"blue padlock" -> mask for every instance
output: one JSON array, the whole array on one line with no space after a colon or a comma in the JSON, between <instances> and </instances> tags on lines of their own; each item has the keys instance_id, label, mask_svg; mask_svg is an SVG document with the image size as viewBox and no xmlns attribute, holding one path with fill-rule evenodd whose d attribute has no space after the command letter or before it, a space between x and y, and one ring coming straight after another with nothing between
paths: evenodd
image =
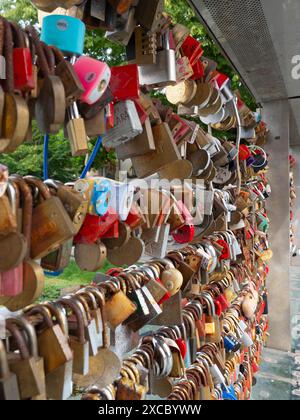
<instances>
[{"instance_id":1,"label":"blue padlock","mask_svg":"<svg viewBox=\"0 0 300 420\"><path fill-rule=\"evenodd\" d=\"M236 352L241 348L241 344L236 337L231 334L229 334L224 337L224 346L227 352Z\"/></svg>"},{"instance_id":2,"label":"blue padlock","mask_svg":"<svg viewBox=\"0 0 300 420\"><path fill-rule=\"evenodd\" d=\"M99 182L95 182L93 194L91 201L92 201L94 208L95 211L98 216L103 216L107 213L109 206L111 195L112 186L110 181L108 180L103 179Z\"/></svg>"},{"instance_id":3,"label":"blue padlock","mask_svg":"<svg viewBox=\"0 0 300 420\"><path fill-rule=\"evenodd\" d=\"M47 44L55 46L63 52L73 55L83 55L85 34L86 28L84 23L80 20L71 16L59 15L49 15L44 18L43 21L41 36L41 40Z\"/></svg>"},{"instance_id":4,"label":"blue padlock","mask_svg":"<svg viewBox=\"0 0 300 420\"><path fill-rule=\"evenodd\" d=\"M234 389L232 385L225 387L223 385L222 390L222 396L223 400L236 401L237 401L237 396Z\"/></svg>"}]
</instances>

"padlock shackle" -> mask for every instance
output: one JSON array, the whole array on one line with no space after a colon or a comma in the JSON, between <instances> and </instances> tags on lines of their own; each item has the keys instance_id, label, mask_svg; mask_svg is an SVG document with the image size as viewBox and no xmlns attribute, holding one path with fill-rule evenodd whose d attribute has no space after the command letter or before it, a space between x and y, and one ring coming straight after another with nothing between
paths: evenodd
<instances>
[{"instance_id":1,"label":"padlock shackle","mask_svg":"<svg viewBox=\"0 0 300 420\"><path fill-rule=\"evenodd\" d=\"M40 304L44 306L52 313L50 314L55 317L57 324L58 324L65 335L68 336L69 332L68 325L67 317L64 310L63 306L58 303L50 302L44 302Z\"/></svg>"},{"instance_id":2,"label":"padlock shackle","mask_svg":"<svg viewBox=\"0 0 300 420\"><path fill-rule=\"evenodd\" d=\"M47 307L45 306L40 305L36 305L27 312L26 314L30 316L33 315L41 315L43 319L43 323L45 323L47 329L53 328L54 326L54 324L52 318L51 313Z\"/></svg>"},{"instance_id":3,"label":"padlock shackle","mask_svg":"<svg viewBox=\"0 0 300 420\"><path fill-rule=\"evenodd\" d=\"M30 189L28 185L23 178L17 175L12 175L10 178L16 183L21 193L23 201L22 228L22 232L27 241L27 251L26 258L29 258L30 254L31 235L32 225L32 221L33 199L32 194Z\"/></svg>"},{"instance_id":4,"label":"padlock shackle","mask_svg":"<svg viewBox=\"0 0 300 420\"><path fill-rule=\"evenodd\" d=\"M23 32L16 22L9 21L12 29L13 36L14 48L26 48L26 44L25 39Z\"/></svg>"},{"instance_id":5,"label":"padlock shackle","mask_svg":"<svg viewBox=\"0 0 300 420\"><path fill-rule=\"evenodd\" d=\"M34 46L37 57L38 63L38 65L44 78L48 75L50 74L50 70L47 58L46 57L45 53L38 35L36 29L32 26L27 26L25 30L30 36L30 40L31 39Z\"/></svg>"},{"instance_id":6,"label":"padlock shackle","mask_svg":"<svg viewBox=\"0 0 300 420\"><path fill-rule=\"evenodd\" d=\"M35 329L31 323L26 319L23 317L17 317L19 318L14 318L14 323L20 327L26 333L27 337L28 346L30 353L31 357L37 358L38 356L38 343Z\"/></svg>"},{"instance_id":7,"label":"padlock shackle","mask_svg":"<svg viewBox=\"0 0 300 420\"><path fill-rule=\"evenodd\" d=\"M37 188L39 192L39 193L44 200L47 200L51 198L52 197L50 191L46 185L39 179L35 177L31 176L25 176L24 179L29 185Z\"/></svg>"},{"instance_id":8,"label":"padlock shackle","mask_svg":"<svg viewBox=\"0 0 300 420\"><path fill-rule=\"evenodd\" d=\"M91 320L92 320L91 311L90 307L86 299L83 294L79 294L78 291L73 297L75 300L80 302L84 309L84 316L86 317L87 323L88 324L90 324Z\"/></svg>"},{"instance_id":9,"label":"padlock shackle","mask_svg":"<svg viewBox=\"0 0 300 420\"><path fill-rule=\"evenodd\" d=\"M24 337L19 327L18 320L17 318L8 318L6 321L6 328L10 333L16 342L17 345L20 352L20 355L22 360L26 360L30 358L30 352L28 348Z\"/></svg>"},{"instance_id":10,"label":"padlock shackle","mask_svg":"<svg viewBox=\"0 0 300 420\"><path fill-rule=\"evenodd\" d=\"M73 299L67 296L64 297L59 299L58 302L59 303L64 307L71 309L72 313L75 315L77 322L77 338L79 342L79 343L83 344L86 342L85 337L85 326L87 325L85 317L85 313L84 309L82 305L78 300L76 301Z\"/></svg>"}]
</instances>

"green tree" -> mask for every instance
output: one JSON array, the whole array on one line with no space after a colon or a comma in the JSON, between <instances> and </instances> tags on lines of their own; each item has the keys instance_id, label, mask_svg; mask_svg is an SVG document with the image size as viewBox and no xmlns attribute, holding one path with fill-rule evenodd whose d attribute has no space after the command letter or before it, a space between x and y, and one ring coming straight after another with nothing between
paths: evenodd
<instances>
[{"instance_id":1,"label":"green tree","mask_svg":"<svg viewBox=\"0 0 300 420\"><path fill-rule=\"evenodd\" d=\"M239 89L244 100L250 108L255 109L255 103L251 95L242 84L238 76L232 69L220 52L218 47L208 36L193 11L187 4L186 0L165 0L167 12L173 17L174 22L179 22L190 28L192 35L202 43L206 56L217 61L219 70L229 75L233 83L233 87ZM43 139L34 123L32 141L24 144L13 154L0 156L0 162L7 165L12 173L18 173L22 175L30 174L42 177L43 157ZM84 157L75 158L71 156L69 143L62 131L57 135L51 136L49 150L49 173L51 177L66 181L76 179L84 167ZM93 57L107 62L110 66L119 65L126 61L125 48L113 43L105 38L102 30L87 31L85 43L85 52ZM7 18L18 22L23 26L37 23L37 9L27 0L1 0L0 5L0 12ZM108 152L102 147L95 161L95 168L100 168L109 161L115 161L114 153ZM95 138L90 145L91 150L95 142Z\"/></svg>"}]
</instances>

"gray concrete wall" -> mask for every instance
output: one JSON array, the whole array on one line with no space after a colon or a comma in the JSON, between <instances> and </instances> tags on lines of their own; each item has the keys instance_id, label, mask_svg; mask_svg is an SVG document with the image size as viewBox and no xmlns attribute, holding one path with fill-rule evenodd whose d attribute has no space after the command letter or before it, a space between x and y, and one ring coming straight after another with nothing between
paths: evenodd
<instances>
[{"instance_id":1,"label":"gray concrete wall","mask_svg":"<svg viewBox=\"0 0 300 420\"><path fill-rule=\"evenodd\" d=\"M274 253L274 257L271 263L270 275L268 280L269 296L270 328L270 337L268 347L279 350L287 351L291 350L290 305L289 268L290 263L289 242L289 158L289 110L288 101L282 100L264 104L263 117L270 130L269 139L267 149L271 153L270 162L270 170L269 177L272 187L272 195L267 204L271 221L270 236L270 242Z\"/></svg>"}]
</instances>

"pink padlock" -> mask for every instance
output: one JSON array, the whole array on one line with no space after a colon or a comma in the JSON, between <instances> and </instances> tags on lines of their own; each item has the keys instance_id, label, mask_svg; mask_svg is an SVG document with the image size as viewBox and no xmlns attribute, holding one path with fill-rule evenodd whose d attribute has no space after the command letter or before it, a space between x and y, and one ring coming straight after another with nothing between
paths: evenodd
<instances>
[{"instance_id":1,"label":"pink padlock","mask_svg":"<svg viewBox=\"0 0 300 420\"><path fill-rule=\"evenodd\" d=\"M84 94L80 98L81 101L91 105L99 100L106 90L109 84L111 76L111 71L108 65L105 63L89 57L85 56L81 56L74 64L74 69L83 86L85 90Z\"/></svg>"},{"instance_id":2,"label":"pink padlock","mask_svg":"<svg viewBox=\"0 0 300 420\"><path fill-rule=\"evenodd\" d=\"M12 177L11 179L15 183L10 182L8 186L8 191L11 189L15 190L17 197L21 192L23 204L23 229L22 229L24 236L27 241L27 249L26 253L25 258L28 257L30 247L29 249L31 227L32 211L33 201L31 192L25 181L18 177ZM23 283L24 265L22 261L19 265L12 269L8 271L1 274L0 289L0 295L5 296L11 297L19 295L23 290Z\"/></svg>"}]
</instances>

